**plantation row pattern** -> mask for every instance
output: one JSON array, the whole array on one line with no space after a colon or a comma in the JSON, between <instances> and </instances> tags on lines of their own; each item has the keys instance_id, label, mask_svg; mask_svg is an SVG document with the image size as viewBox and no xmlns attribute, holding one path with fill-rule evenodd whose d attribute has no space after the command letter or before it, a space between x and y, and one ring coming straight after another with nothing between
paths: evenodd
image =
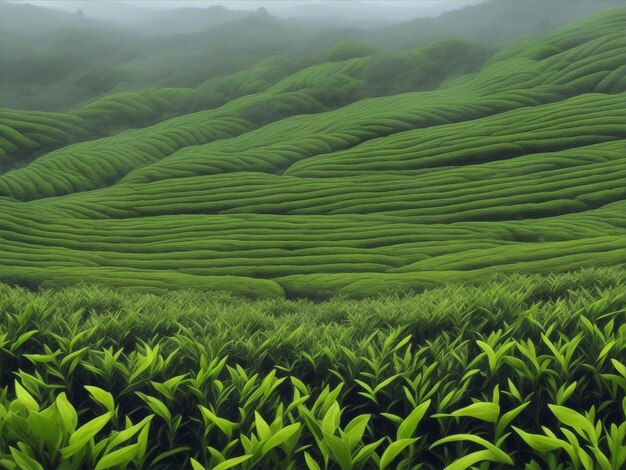
<instances>
[{"instance_id":1,"label":"plantation row pattern","mask_svg":"<svg viewBox=\"0 0 626 470\"><path fill-rule=\"evenodd\" d=\"M619 8L597 15L534 42L508 45L485 61L489 51L457 40L440 41L424 49L405 52L359 50L345 57L341 48L327 53L327 62L306 66L271 57L254 68L225 78L213 79L195 89L158 89L104 97L62 115L8 111L2 120L5 150L37 155L37 147L56 147L25 166L0 175L0 281L29 286L61 286L81 280L142 289L187 288L225 290L253 297L289 296L322 299L338 294L360 297L395 289L421 289L453 281L480 282L495 273L566 271L583 267L626 265L626 51L626 10ZM405 64L397 78L380 83L381 71L391 63ZM104 120L110 135L94 138L92 125ZM127 123L144 120L151 125L135 128Z\"/></svg>"}]
</instances>

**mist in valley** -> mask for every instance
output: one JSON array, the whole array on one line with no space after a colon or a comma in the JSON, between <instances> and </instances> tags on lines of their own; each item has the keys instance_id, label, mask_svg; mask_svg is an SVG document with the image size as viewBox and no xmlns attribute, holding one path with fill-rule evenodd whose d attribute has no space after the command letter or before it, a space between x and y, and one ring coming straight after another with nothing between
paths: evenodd
<instances>
[{"instance_id":1,"label":"mist in valley","mask_svg":"<svg viewBox=\"0 0 626 470\"><path fill-rule=\"evenodd\" d=\"M0 467L8 469L311 470L620 469L626 467L626 11L623 0L240 1L0 0Z\"/></svg>"},{"instance_id":2,"label":"mist in valley","mask_svg":"<svg viewBox=\"0 0 626 470\"><path fill-rule=\"evenodd\" d=\"M399 51L422 47L439 39L454 37L487 47L498 48L515 38L540 36L562 25L616 4L610 1L516 1L498 0L483 2L475 0L421 1L194 1L21 1L0 2L0 33L3 46L0 50L0 105L13 108L64 111L106 93L135 90L145 87L196 87L207 80L241 71L272 55L284 57L299 67L324 61L324 52L344 41L357 41L375 49Z\"/></svg>"}]
</instances>

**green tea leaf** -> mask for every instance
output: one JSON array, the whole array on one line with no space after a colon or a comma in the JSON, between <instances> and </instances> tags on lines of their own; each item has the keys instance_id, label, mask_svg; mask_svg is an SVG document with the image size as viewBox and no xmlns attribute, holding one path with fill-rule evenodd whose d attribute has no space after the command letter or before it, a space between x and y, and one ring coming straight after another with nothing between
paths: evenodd
<instances>
[{"instance_id":1,"label":"green tea leaf","mask_svg":"<svg viewBox=\"0 0 626 470\"><path fill-rule=\"evenodd\" d=\"M324 433L324 441L327 445L331 452L333 456L335 461L338 463L342 470L348 470L352 467L352 463L351 454L347 444L343 440L336 436L331 435L325 432Z\"/></svg>"},{"instance_id":2,"label":"green tea leaf","mask_svg":"<svg viewBox=\"0 0 626 470\"><path fill-rule=\"evenodd\" d=\"M71 403L67 400L65 392L61 392L57 397L55 404L61 418L66 433L70 434L74 432L76 428L78 422L78 418L77 413Z\"/></svg>"},{"instance_id":3,"label":"green tea leaf","mask_svg":"<svg viewBox=\"0 0 626 470\"><path fill-rule=\"evenodd\" d=\"M419 423L422 419L431 403L431 399L426 401L414 409L402 422L398 428L396 436L398 440L404 439L408 439L412 437Z\"/></svg>"},{"instance_id":4,"label":"green tea leaf","mask_svg":"<svg viewBox=\"0 0 626 470\"><path fill-rule=\"evenodd\" d=\"M44 467L40 464L34 459L23 452L13 447L10 447L11 454L21 470L44 470Z\"/></svg>"},{"instance_id":5,"label":"green tea leaf","mask_svg":"<svg viewBox=\"0 0 626 470\"><path fill-rule=\"evenodd\" d=\"M512 464L512 460L506 453L490 442L479 436L471 434L455 434L440 439L431 445L432 448L445 443L469 441L481 445L490 451L490 455L494 456L499 462ZM490 460L494 460L492 457Z\"/></svg>"},{"instance_id":6,"label":"green tea leaf","mask_svg":"<svg viewBox=\"0 0 626 470\"><path fill-rule=\"evenodd\" d=\"M192 467L192 470L206 470L205 467L196 460L194 458L190 458L190 462Z\"/></svg>"},{"instance_id":7,"label":"green tea leaf","mask_svg":"<svg viewBox=\"0 0 626 470\"><path fill-rule=\"evenodd\" d=\"M373 443L367 445L363 447L358 451L353 460L353 465L359 465L363 462L365 462L373 455L375 451L386 438L382 438L377 441Z\"/></svg>"},{"instance_id":8,"label":"green tea leaf","mask_svg":"<svg viewBox=\"0 0 626 470\"><path fill-rule=\"evenodd\" d=\"M149 415L140 422L136 424L129 426L127 423L127 428L119 432L112 437L109 442L109 448L116 446L125 442L129 440L136 434L138 433L141 429L142 433L145 428L149 428L149 425L154 416L155 415Z\"/></svg>"},{"instance_id":9,"label":"green tea leaf","mask_svg":"<svg viewBox=\"0 0 626 470\"><path fill-rule=\"evenodd\" d=\"M512 461L509 457L509 462L502 462L490 449L486 449L480 451L474 452L464 456L446 467L444 470L465 470L473 466L477 463L484 461L492 461L504 463L508 463L509 465L513 465Z\"/></svg>"},{"instance_id":10,"label":"green tea leaf","mask_svg":"<svg viewBox=\"0 0 626 470\"><path fill-rule=\"evenodd\" d=\"M155 465L165 459L171 456L185 452L190 452L191 448L187 446L181 446L161 453L154 458L151 465Z\"/></svg>"},{"instance_id":11,"label":"green tea leaf","mask_svg":"<svg viewBox=\"0 0 626 470\"><path fill-rule=\"evenodd\" d=\"M143 401L147 403L151 410L166 421L166 422L170 422L172 418L170 412L167 407L162 401L157 398L140 392L135 392Z\"/></svg>"},{"instance_id":12,"label":"green tea leaf","mask_svg":"<svg viewBox=\"0 0 626 470\"><path fill-rule=\"evenodd\" d=\"M553 413L561 423L566 425L572 428L582 436L596 442L595 428L593 424L584 416L572 409L562 406L550 404L548 406ZM582 430L585 434L581 434Z\"/></svg>"},{"instance_id":13,"label":"green tea leaf","mask_svg":"<svg viewBox=\"0 0 626 470\"><path fill-rule=\"evenodd\" d=\"M450 413L449 416L458 417L471 417L488 422L494 423L498 421L500 411L500 407L494 403L488 402L478 402Z\"/></svg>"},{"instance_id":14,"label":"green tea leaf","mask_svg":"<svg viewBox=\"0 0 626 470\"><path fill-rule=\"evenodd\" d=\"M346 427L344 431L348 442L348 445L351 451L354 449L357 444L361 441L370 419L369 413L364 415L360 415L354 418Z\"/></svg>"},{"instance_id":15,"label":"green tea leaf","mask_svg":"<svg viewBox=\"0 0 626 470\"><path fill-rule=\"evenodd\" d=\"M497 424L496 429L496 437L500 437L504 432L504 431L511 421L517 417L531 402L526 402L512 410L502 415Z\"/></svg>"},{"instance_id":16,"label":"green tea leaf","mask_svg":"<svg viewBox=\"0 0 626 470\"><path fill-rule=\"evenodd\" d=\"M325 414L321 426L323 431L331 435L334 434L340 423L341 411L338 403L335 400Z\"/></svg>"},{"instance_id":17,"label":"green tea leaf","mask_svg":"<svg viewBox=\"0 0 626 470\"><path fill-rule=\"evenodd\" d=\"M262 450L262 454L265 455L274 448L281 445L285 442L292 436L300 430L301 424L299 423L295 423L285 427L272 436L267 440L263 446Z\"/></svg>"},{"instance_id":18,"label":"green tea leaf","mask_svg":"<svg viewBox=\"0 0 626 470\"><path fill-rule=\"evenodd\" d=\"M102 470L114 467L123 467L129 464L137 454L139 444L134 444L119 449L108 454L101 458L97 464L94 470Z\"/></svg>"},{"instance_id":19,"label":"green tea leaf","mask_svg":"<svg viewBox=\"0 0 626 470\"><path fill-rule=\"evenodd\" d=\"M17 400L29 410L39 411L39 406L35 399L31 396L29 392L15 379L15 391Z\"/></svg>"},{"instance_id":20,"label":"green tea leaf","mask_svg":"<svg viewBox=\"0 0 626 470\"><path fill-rule=\"evenodd\" d=\"M105 414L95 418L79 428L70 436L69 445L61 450L64 457L69 457L77 453L108 423L112 416L112 412L108 412Z\"/></svg>"},{"instance_id":21,"label":"green tea leaf","mask_svg":"<svg viewBox=\"0 0 626 470\"><path fill-rule=\"evenodd\" d=\"M103 405L108 411L113 413L115 410L114 400L112 394L100 388L94 386L90 386L86 385L85 388L90 394L93 399L97 402Z\"/></svg>"},{"instance_id":22,"label":"green tea leaf","mask_svg":"<svg viewBox=\"0 0 626 470\"><path fill-rule=\"evenodd\" d=\"M385 450L382 455L380 460L379 469L382 470L386 468L405 448L411 445L419 439L413 438L411 439L401 439L394 442L389 445Z\"/></svg>"},{"instance_id":23,"label":"green tea leaf","mask_svg":"<svg viewBox=\"0 0 626 470\"><path fill-rule=\"evenodd\" d=\"M309 454L308 452L304 452L305 459L306 465L307 463L308 470L321 470L321 468L313 459Z\"/></svg>"},{"instance_id":24,"label":"green tea leaf","mask_svg":"<svg viewBox=\"0 0 626 470\"><path fill-rule=\"evenodd\" d=\"M254 456L251 455L244 455L244 456L232 458L225 461L215 466L213 470L225 470L236 466L248 460Z\"/></svg>"},{"instance_id":25,"label":"green tea leaf","mask_svg":"<svg viewBox=\"0 0 626 470\"><path fill-rule=\"evenodd\" d=\"M263 441L269 439L271 436L271 431L270 427L267 423L257 411L255 411L255 420L256 430L260 440Z\"/></svg>"},{"instance_id":26,"label":"green tea leaf","mask_svg":"<svg viewBox=\"0 0 626 470\"><path fill-rule=\"evenodd\" d=\"M209 422L213 423L226 435L229 440L232 435L233 431L235 427L235 423L229 421L223 418L218 417L211 411L205 407L200 405L199 407L203 416Z\"/></svg>"},{"instance_id":27,"label":"green tea leaf","mask_svg":"<svg viewBox=\"0 0 626 470\"><path fill-rule=\"evenodd\" d=\"M512 427L518 435L531 447L536 450L542 453L546 453L558 449L562 447L562 442L558 439L546 436L535 434L531 434L524 431L514 426Z\"/></svg>"}]
</instances>

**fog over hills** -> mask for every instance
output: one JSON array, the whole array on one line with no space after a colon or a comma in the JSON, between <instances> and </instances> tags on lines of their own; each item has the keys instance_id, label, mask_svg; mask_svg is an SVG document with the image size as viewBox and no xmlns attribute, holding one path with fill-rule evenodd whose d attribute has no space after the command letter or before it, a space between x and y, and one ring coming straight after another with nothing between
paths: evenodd
<instances>
[{"instance_id":1,"label":"fog over hills","mask_svg":"<svg viewBox=\"0 0 626 470\"><path fill-rule=\"evenodd\" d=\"M195 86L209 78L242 70L271 55L285 55L306 63L313 63L323 51L344 40L357 40L388 49L403 49L426 46L429 42L446 37L456 37L480 43L500 46L514 38L538 36L597 11L619 5L618 0L570 1L561 0L423 1L262 1L221 2L209 1L159 1L14 0L0 3L0 34L4 40L0 55L0 105L32 109L61 110L106 92L130 90L145 86Z\"/></svg>"},{"instance_id":2,"label":"fog over hills","mask_svg":"<svg viewBox=\"0 0 626 470\"><path fill-rule=\"evenodd\" d=\"M8 57L14 65L5 68L3 95L17 100L26 82L41 95L23 94L32 100L56 99L60 112L4 110L1 117L3 173L0 177L0 223L11 235L6 242L4 279L28 283L80 278L153 287L163 283L226 286L223 276L237 276L236 289L264 289L317 299L341 293L378 292L389 286L420 286L505 272L535 272L575 268L583 257L591 267L625 262L622 211L626 193L624 159L626 71L625 9L613 9L590 16L584 13L605 3L569 3L567 11L545 2L552 22L544 25L533 9L539 2L493 2L410 22L392 30L377 27L361 38L358 29L327 29L258 12L198 33L147 38L68 30L14 44L28 47ZM514 22L518 32L516 40L501 48L508 29L487 19ZM545 35L536 26L547 29L576 15L588 17ZM460 37L449 37L456 26Z\"/></svg>"},{"instance_id":3,"label":"fog over hills","mask_svg":"<svg viewBox=\"0 0 626 470\"><path fill-rule=\"evenodd\" d=\"M0 467L10 470L132 469L137 470L441 470L492 469L616 470L626 466L626 3L612 0L370 1L36 1L0 1Z\"/></svg>"},{"instance_id":4,"label":"fog over hills","mask_svg":"<svg viewBox=\"0 0 626 470\"><path fill-rule=\"evenodd\" d=\"M193 30L203 22L207 25L248 14L264 8L269 14L284 18L302 18L312 20L324 20L330 24L357 25L364 27L401 21L418 17L435 16L445 11L457 9L467 5L478 3L485 0L464 0L452 1L446 0L392 1L370 0L328 1L254 0L233 1L201 0L194 1L178 0L147 1L77 0L12 0L12 3L26 3L42 7L73 13L80 9L86 16L142 27L158 24L162 25L169 21L180 25L182 17L186 19L189 27Z\"/></svg>"}]
</instances>

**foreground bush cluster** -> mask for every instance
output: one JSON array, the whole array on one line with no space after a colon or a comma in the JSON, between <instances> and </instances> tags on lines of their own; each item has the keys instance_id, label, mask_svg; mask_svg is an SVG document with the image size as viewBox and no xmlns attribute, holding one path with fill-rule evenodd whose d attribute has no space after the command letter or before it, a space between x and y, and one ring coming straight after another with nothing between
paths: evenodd
<instances>
[{"instance_id":1,"label":"foreground bush cluster","mask_svg":"<svg viewBox=\"0 0 626 470\"><path fill-rule=\"evenodd\" d=\"M183 291L160 296L88 286L36 293L0 285L0 467L11 469L201 468L416 469L515 468L542 469L618 469L626 465L626 290L626 272L615 268L549 276L516 276L493 281L480 287L450 286L411 296L396 296L358 301L338 299L316 305L308 301L268 300L251 301L225 295Z\"/></svg>"}]
</instances>

